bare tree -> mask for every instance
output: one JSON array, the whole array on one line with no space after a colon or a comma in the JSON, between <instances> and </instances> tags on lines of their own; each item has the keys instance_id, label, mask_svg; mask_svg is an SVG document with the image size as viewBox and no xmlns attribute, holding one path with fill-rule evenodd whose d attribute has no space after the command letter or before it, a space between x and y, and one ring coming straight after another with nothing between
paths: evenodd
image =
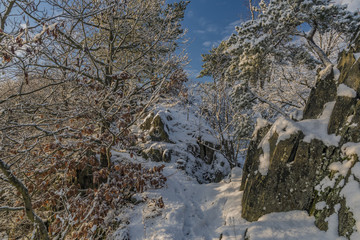
<instances>
[{"instance_id":1,"label":"bare tree","mask_svg":"<svg viewBox=\"0 0 360 240\"><path fill-rule=\"evenodd\" d=\"M128 201L131 195L149 185L160 187L166 179L161 176L161 169L147 170L138 165L126 163L114 165L111 160L111 151L114 146L125 149L134 144L136 138L128 130L146 110L149 105L155 102L162 92L179 78L184 59L174 54L183 33L180 23L187 3L181 2L167 5L161 0L143 1L94 1L90 0L72 1L39 0L35 1L4 1L1 15L0 52L3 62L0 67L3 72L0 84L0 116L1 146L0 151L1 165L0 184L4 190L0 194L5 197L0 202L1 214L8 214L21 220L21 213L25 209L27 218L38 225L34 232L41 239L54 238L101 236L107 232L100 230L104 219L110 209L115 209ZM24 233L14 233L24 237L29 233L23 229ZM98 225L98 230L94 230L93 225Z\"/></svg>"}]
</instances>

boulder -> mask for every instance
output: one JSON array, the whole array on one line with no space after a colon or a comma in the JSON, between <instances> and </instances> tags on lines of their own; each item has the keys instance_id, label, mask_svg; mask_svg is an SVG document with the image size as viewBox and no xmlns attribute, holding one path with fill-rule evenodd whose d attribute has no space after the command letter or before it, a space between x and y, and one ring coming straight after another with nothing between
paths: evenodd
<instances>
[{"instance_id":1,"label":"boulder","mask_svg":"<svg viewBox=\"0 0 360 240\"><path fill-rule=\"evenodd\" d=\"M164 123L160 115L154 115L154 113L151 113L146 117L144 121L139 127L143 130L147 130L150 137L152 141L163 142L171 142L169 139L168 130L169 132L169 127L165 124Z\"/></svg>"}]
</instances>

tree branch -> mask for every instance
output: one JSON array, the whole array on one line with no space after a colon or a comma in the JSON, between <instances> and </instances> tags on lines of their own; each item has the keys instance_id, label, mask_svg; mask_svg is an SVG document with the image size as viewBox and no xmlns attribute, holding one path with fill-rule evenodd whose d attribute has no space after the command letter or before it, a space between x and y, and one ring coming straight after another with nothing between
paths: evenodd
<instances>
[{"instance_id":1,"label":"tree branch","mask_svg":"<svg viewBox=\"0 0 360 240\"><path fill-rule=\"evenodd\" d=\"M44 222L40 217L35 214L33 209L32 206L31 198L28 190L26 186L11 172L10 168L4 161L0 159L0 169L3 173L8 179L11 185L12 185L21 193L24 203L24 207L21 209L25 209L26 214L29 220L35 223L39 226L40 235L41 239L48 240L50 240L45 223Z\"/></svg>"},{"instance_id":2,"label":"tree branch","mask_svg":"<svg viewBox=\"0 0 360 240\"><path fill-rule=\"evenodd\" d=\"M312 28L309 33L305 37L309 45L315 52L318 56L323 64L327 67L327 66L332 65L332 63L322 49L314 42L313 38L317 30L317 23L313 21Z\"/></svg>"},{"instance_id":3,"label":"tree branch","mask_svg":"<svg viewBox=\"0 0 360 240\"><path fill-rule=\"evenodd\" d=\"M17 211L24 210L24 207L16 207L2 206L4 207L0 207L0 211Z\"/></svg>"},{"instance_id":4,"label":"tree branch","mask_svg":"<svg viewBox=\"0 0 360 240\"><path fill-rule=\"evenodd\" d=\"M250 94L251 94L257 99L262 102L265 103L271 107L269 108L271 108L279 113L284 116L287 120L291 120L289 116L282 110L278 107L276 105L260 96L254 92L248 87L247 88L247 92L248 90Z\"/></svg>"}]
</instances>

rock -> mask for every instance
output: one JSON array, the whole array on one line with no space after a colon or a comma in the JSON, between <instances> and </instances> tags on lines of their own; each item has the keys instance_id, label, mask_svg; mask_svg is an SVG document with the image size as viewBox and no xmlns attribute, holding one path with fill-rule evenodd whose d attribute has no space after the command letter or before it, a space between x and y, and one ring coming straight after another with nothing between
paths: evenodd
<instances>
[{"instance_id":1,"label":"rock","mask_svg":"<svg viewBox=\"0 0 360 240\"><path fill-rule=\"evenodd\" d=\"M344 83L347 78L349 72L356 60L353 53L353 50L349 50L351 51L344 51L341 53L340 54L340 59L338 63L337 67L340 72L339 81L338 79L339 84Z\"/></svg>"},{"instance_id":2,"label":"rock","mask_svg":"<svg viewBox=\"0 0 360 240\"><path fill-rule=\"evenodd\" d=\"M263 138L269 130L271 126L269 122L267 124L263 126L255 132L255 134L249 144L247 154L243 168L242 183L241 181L240 190L244 190L246 179L247 179L249 174L255 172L257 169L259 165L259 161L258 160L262 152L260 149L258 151L258 146Z\"/></svg>"},{"instance_id":3,"label":"rock","mask_svg":"<svg viewBox=\"0 0 360 240\"><path fill-rule=\"evenodd\" d=\"M322 154L326 151L326 147L320 140L313 140L309 143L303 141L302 139L304 136L300 131L287 139L276 144L277 138L276 134L270 140L270 146L275 144L275 147L270 147L270 156L270 166L268 172L265 176L256 171L249 174L248 176L244 175L242 181L245 181L244 192L242 202L242 217L249 221L255 221L266 213L296 210L307 210L311 204L313 199L313 189L316 185L315 181L316 175L322 165Z\"/></svg>"},{"instance_id":4,"label":"rock","mask_svg":"<svg viewBox=\"0 0 360 240\"><path fill-rule=\"evenodd\" d=\"M167 163L171 162L171 160L172 150L166 149L165 149L162 154L162 160L163 162L167 162Z\"/></svg>"},{"instance_id":5,"label":"rock","mask_svg":"<svg viewBox=\"0 0 360 240\"><path fill-rule=\"evenodd\" d=\"M168 127L162 120L160 115L154 115L154 113L151 113L146 117L144 121L139 127L143 130L148 130L148 133L152 141L163 142L171 142L169 139L168 131Z\"/></svg>"},{"instance_id":6,"label":"rock","mask_svg":"<svg viewBox=\"0 0 360 240\"><path fill-rule=\"evenodd\" d=\"M345 199L341 199L340 202L340 206L341 206L338 213L338 220L339 224L338 228L338 232L340 236L344 236L348 238L348 240L354 231L354 227L356 223L356 222L354 219L353 213L350 210L346 205L346 203Z\"/></svg>"},{"instance_id":7,"label":"rock","mask_svg":"<svg viewBox=\"0 0 360 240\"><path fill-rule=\"evenodd\" d=\"M165 128L168 128L163 122L160 116L158 115L154 117L151 124L152 125L149 131L149 135L150 135L152 141L159 141L166 142L170 142L169 137L167 131L169 130Z\"/></svg>"},{"instance_id":8,"label":"rock","mask_svg":"<svg viewBox=\"0 0 360 240\"><path fill-rule=\"evenodd\" d=\"M163 153L162 149L154 148L150 148L146 153L146 154L152 161L157 162L162 162L163 158L162 157Z\"/></svg>"},{"instance_id":9,"label":"rock","mask_svg":"<svg viewBox=\"0 0 360 240\"><path fill-rule=\"evenodd\" d=\"M220 149L220 146L214 146L216 145L212 143L207 141L203 141L199 138L197 141L198 146L199 144L200 154L200 158L207 164L211 164L215 159L215 151Z\"/></svg>"},{"instance_id":10,"label":"rock","mask_svg":"<svg viewBox=\"0 0 360 240\"><path fill-rule=\"evenodd\" d=\"M342 132L340 133L342 137L341 142L342 144L348 142L360 142L360 133L359 129L360 123L360 100L357 100L357 103L353 105L353 110L349 115L347 120L351 119L350 121L345 124L342 128Z\"/></svg>"},{"instance_id":11,"label":"rock","mask_svg":"<svg viewBox=\"0 0 360 240\"><path fill-rule=\"evenodd\" d=\"M329 69L325 69L323 75L319 75L317 79L316 86L311 89L310 95L306 103L303 114L303 119L314 119L318 117L322 112L325 104L328 102L334 101L336 96L337 90L336 84L334 80L334 72L331 65Z\"/></svg>"},{"instance_id":12,"label":"rock","mask_svg":"<svg viewBox=\"0 0 360 240\"><path fill-rule=\"evenodd\" d=\"M332 113L330 119L328 127L328 133L331 134L340 134L342 127L346 125L346 122L348 118L352 113L353 107L356 102L355 98L346 97L342 96L337 96L335 105Z\"/></svg>"},{"instance_id":13,"label":"rock","mask_svg":"<svg viewBox=\"0 0 360 240\"><path fill-rule=\"evenodd\" d=\"M216 171L215 174L214 182L217 183L224 179L224 177L225 177L221 171Z\"/></svg>"},{"instance_id":14,"label":"rock","mask_svg":"<svg viewBox=\"0 0 360 240\"><path fill-rule=\"evenodd\" d=\"M152 126L152 122L154 117L154 113L150 113L144 120L144 122L140 125L140 129L145 130L150 130L151 126Z\"/></svg>"},{"instance_id":15,"label":"rock","mask_svg":"<svg viewBox=\"0 0 360 240\"><path fill-rule=\"evenodd\" d=\"M343 83L357 91L357 93L360 93L360 77L359 79L360 73L360 59L359 59L351 65L349 63L353 62L354 61L349 61L348 65L345 65L344 68L346 71L345 70L341 71L341 74L339 79L339 83ZM351 54L351 51L350 53L347 54ZM354 60L356 59L351 59Z\"/></svg>"}]
</instances>

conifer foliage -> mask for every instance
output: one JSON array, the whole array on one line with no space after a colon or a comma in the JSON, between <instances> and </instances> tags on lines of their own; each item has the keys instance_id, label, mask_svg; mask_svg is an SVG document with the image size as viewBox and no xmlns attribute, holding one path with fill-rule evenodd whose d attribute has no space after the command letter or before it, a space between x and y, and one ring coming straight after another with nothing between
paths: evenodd
<instances>
[{"instance_id":1,"label":"conifer foliage","mask_svg":"<svg viewBox=\"0 0 360 240\"><path fill-rule=\"evenodd\" d=\"M297 64L304 64L310 68L319 63L326 65L332 64L325 52L319 46L314 39L315 33L324 34L334 31L350 35L358 29L360 20L358 12L353 13L348 11L345 6L334 4L329 0L292 0L288 1L284 0L271 0L267 3L261 1L258 7L255 7L256 15L254 18L245 22L236 28L237 34L234 34L227 40L228 50L233 57L229 72L240 74L243 80L255 83L260 83L267 79L270 67L274 63L281 64L289 62Z\"/></svg>"}]
</instances>

